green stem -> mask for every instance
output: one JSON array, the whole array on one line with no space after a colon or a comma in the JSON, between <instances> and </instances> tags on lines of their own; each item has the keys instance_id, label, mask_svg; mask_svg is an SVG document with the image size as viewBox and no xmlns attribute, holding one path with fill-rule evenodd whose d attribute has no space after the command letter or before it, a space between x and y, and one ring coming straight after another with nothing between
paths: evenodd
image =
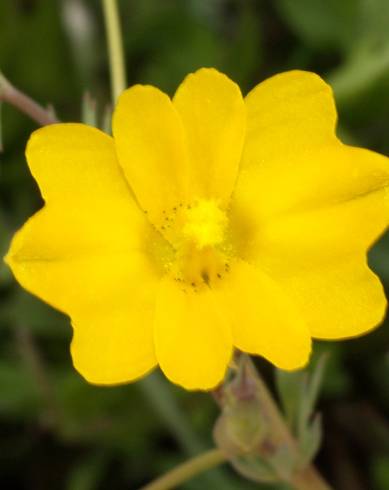
<instances>
[{"instance_id":1,"label":"green stem","mask_svg":"<svg viewBox=\"0 0 389 490\"><path fill-rule=\"evenodd\" d=\"M189 480L198 474L226 462L226 458L223 452L219 449L213 449L191 459L170 471L161 477L155 480L141 489L139 490L166 490L171 489Z\"/></svg>"},{"instance_id":2,"label":"green stem","mask_svg":"<svg viewBox=\"0 0 389 490\"><path fill-rule=\"evenodd\" d=\"M171 388L163 378L159 372L155 372L138 382L137 385L157 414L185 452L186 452L190 458L205 451L205 446L200 438L192 428L189 422L180 407L172 392ZM221 468L217 468L202 477L201 485L205 488L223 488L223 490L232 490L236 487L230 481L229 476L225 474Z\"/></svg>"},{"instance_id":3,"label":"green stem","mask_svg":"<svg viewBox=\"0 0 389 490\"><path fill-rule=\"evenodd\" d=\"M119 95L125 90L126 86L125 66L123 48L121 29L119 20L118 9L116 0L102 0L106 27L108 46L111 77L112 97L112 102L115 104Z\"/></svg>"},{"instance_id":4,"label":"green stem","mask_svg":"<svg viewBox=\"0 0 389 490\"><path fill-rule=\"evenodd\" d=\"M180 408L176 400L169 389L169 387L161 376L159 372L154 372L149 375L140 381L137 386L142 392L155 412L165 424L184 450L190 456L201 453L206 449L197 434L193 431L189 422Z\"/></svg>"}]
</instances>

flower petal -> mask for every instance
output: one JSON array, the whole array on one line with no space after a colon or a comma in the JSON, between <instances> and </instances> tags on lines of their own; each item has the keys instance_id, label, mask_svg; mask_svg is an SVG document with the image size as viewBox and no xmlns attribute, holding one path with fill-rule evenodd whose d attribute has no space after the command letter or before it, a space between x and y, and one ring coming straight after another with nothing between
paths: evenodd
<instances>
[{"instance_id":1,"label":"flower petal","mask_svg":"<svg viewBox=\"0 0 389 490\"><path fill-rule=\"evenodd\" d=\"M153 321L156 293L156 281L152 274L148 273L146 267L141 267L137 264L131 267L120 257L116 264L111 261L106 264L94 263L94 267L100 267L105 265L107 269L112 268L115 272L106 284L106 289L110 288L110 292L104 294L99 286L97 290L98 302L91 307L84 307L73 316L72 321L74 332L71 349L74 366L89 382L97 384L114 384L132 381L144 375L157 365L154 349L153 332ZM142 278L142 287L139 287L139 278ZM101 277L96 278L100 282Z\"/></svg>"},{"instance_id":2,"label":"flower petal","mask_svg":"<svg viewBox=\"0 0 389 490\"><path fill-rule=\"evenodd\" d=\"M308 160L294 161L294 170L287 164L274 166L274 173L269 168L266 174L259 167L253 168L241 177L236 189L231 214L236 246L242 256L249 260L259 260L292 261L303 256L306 262L316 259L323 262L324 258L344 256L352 251L366 251L385 229L389 222L389 160L385 157L370 151L346 146L339 143L313 153Z\"/></svg>"},{"instance_id":3,"label":"flower petal","mask_svg":"<svg viewBox=\"0 0 389 490\"><path fill-rule=\"evenodd\" d=\"M384 314L386 302L380 282L366 265L366 254L368 249L389 224L389 203L388 199L389 169L388 159L371 151L349 147L338 143L317 150L288 162L274 162L263 172L260 165L247 170L237 187L232 214L236 227L236 246L242 256L261 265L298 304L313 336L320 338L344 338L359 335L371 329L381 321Z\"/></svg>"},{"instance_id":4,"label":"flower petal","mask_svg":"<svg viewBox=\"0 0 389 490\"><path fill-rule=\"evenodd\" d=\"M103 199L105 207L121 205L120 201L127 200L132 196L116 157L112 138L98 129L83 124L73 123L48 125L34 132L29 140L26 151L26 155L31 172L36 180L46 202L52 199L61 200L67 207L76 200L81 210L82 205Z\"/></svg>"},{"instance_id":5,"label":"flower petal","mask_svg":"<svg viewBox=\"0 0 389 490\"><path fill-rule=\"evenodd\" d=\"M339 339L357 336L367 332L382 322L386 308L386 300L383 288L377 276L368 267L365 259L361 254L343 258L343 262L317 264L315 268L311 268L300 262L300 269L295 264L290 269L285 262L283 270L272 271L273 276L297 303L313 337L324 339Z\"/></svg>"},{"instance_id":6,"label":"flower petal","mask_svg":"<svg viewBox=\"0 0 389 490\"><path fill-rule=\"evenodd\" d=\"M242 157L241 170L235 193L255 202L258 215L263 220L278 214L300 209L317 207L349 199L354 195L372 191L388 182L388 159L372 152L343 145L338 141L335 134L336 110L331 89L326 83L313 73L298 71L293 71L277 75L258 85L245 99L247 107L247 133Z\"/></svg>"},{"instance_id":7,"label":"flower petal","mask_svg":"<svg viewBox=\"0 0 389 490\"><path fill-rule=\"evenodd\" d=\"M265 165L253 166L240 174L235 191L235 196L242 201L243 206L247 205L253 209L261 221L265 221L286 213L302 211L333 205L351 200L385 187L389 186L389 158L368 150L348 146L338 143L317 149L303 155L298 153L288 158L275 160Z\"/></svg>"},{"instance_id":8,"label":"flower petal","mask_svg":"<svg viewBox=\"0 0 389 490\"><path fill-rule=\"evenodd\" d=\"M298 267L304 264L303 268L314 267L319 263L340 261L351 253L366 253L376 239L383 233L389 221L389 196L384 188L344 202L326 207L283 215L263 225L257 235L255 255L256 260L269 267L282 267L281 263L286 263L291 267L294 263Z\"/></svg>"},{"instance_id":9,"label":"flower petal","mask_svg":"<svg viewBox=\"0 0 389 490\"><path fill-rule=\"evenodd\" d=\"M230 273L224 277L215 292L225 310L229 312L233 328L233 337L234 345L242 351L263 356L278 367L287 370L293 370L303 367L308 361L311 348L310 333L297 307L277 283L261 270L241 261L233 263Z\"/></svg>"},{"instance_id":10,"label":"flower petal","mask_svg":"<svg viewBox=\"0 0 389 490\"><path fill-rule=\"evenodd\" d=\"M127 275L137 278L140 271L158 278L162 272L149 254L142 247L142 242L152 238L153 231L139 223L129 221L128 227L134 236L121 243L112 243L118 238L123 238L124 234L111 235L110 240L105 236L103 223L99 223L101 229L97 230L92 211L89 215L89 220L75 209L69 209L66 214L62 208L46 205L43 209L30 218L14 237L9 251L5 259L20 283L28 290L53 306L68 314L83 311L83 307L92 307L110 295L115 298L116 292L112 288L116 288L115 281L129 281ZM109 284L112 292L107 289Z\"/></svg>"},{"instance_id":11,"label":"flower petal","mask_svg":"<svg viewBox=\"0 0 389 490\"><path fill-rule=\"evenodd\" d=\"M247 134L242 159L242 168L252 165L266 165L270 162L281 157L284 162L295 157L296 153L301 154L313 147L331 143L335 140L336 111L331 88L317 75L313 73L295 70L276 75L259 84L246 96L245 101L247 109Z\"/></svg>"},{"instance_id":12,"label":"flower petal","mask_svg":"<svg viewBox=\"0 0 389 490\"><path fill-rule=\"evenodd\" d=\"M30 168L38 183L46 202L45 207L29 220L15 236L6 259L25 287L60 309L67 311L66 291L57 294L51 286L44 283L45 278L55 281L55 275L51 276L49 271L50 266L79 260L135 253L146 256L147 247L157 239L156 234L134 202L121 170L117 163L112 138L97 130L81 124L59 124L45 127L34 133L29 141L26 154ZM35 282L36 268L46 268L48 272Z\"/></svg>"},{"instance_id":13,"label":"flower petal","mask_svg":"<svg viewBox=\"0 0 389 490\"><path fill-rule=\"evenodd\" d=\"M133 200L116 160L112 139L97 130L80 125L59 125L46 127L34 134L27 148L27 155L30 167L38 181L47 202L44 208L32 217L15 236L6 259L16 277L23 287L55 307L71 316L77 329L73 349L76 365L91 381L107 383L124 381L142 374L156 364L152 336L152 313L154 306L155 290L162 271L153 259L152 244L161 239L149 224ZM140 276L150 295L146 305L138 290ZM98 348L104 349L104 338L108 346L117 345L118 355L115 361L112 350L98 353ZM100 360L99 366L87 357L89 335L90 352ZM144 312L142 328L138 329L140 313ZM124 351L126 328L128 349ZM108 344L108 332L113 333ZM135 346L140 339L141 345Z\"/></svg>"},{"instance_id":14,"label":"flower petal","mask_svg":"<svg viewBox=\"0 0 389 490\"><path fill-rule=\"evenodd\" d=\"M137 85L123 92L120 97L113 116L113 131L118 158L129 183L133 190L141 206L148 214L149 219L159 228L163 213L170 211L180 203L188 203L188 162L186 149L184 143L184 133L181 121L169 97L155 87Z\"/></svg>"},{"instance_id":15,"label":"flower petal","mask_svg":"<svg viewBox=\"0 0 389 490\"><path fill-rule=\"evenodd\" d=\"M220 205L226 205L229 199L235 183L242 150L246 120L246 111L239 87L227 77L214 69L203 69L187 76L178 89L174 97L174 105L180 115L184 125L192 168L194 182L197 183L197 197L220 200Z\"/></svg>"},{"instance_id":16,"label":"flower petal","mask_svg":"<svg viewBox=\"0 0 389 490\"><path fill-rule=\"evenodd\" d=\"M229 323L219 310L211 291L208 289L196 292L189 290L184 291L177 283L167 277L162 281L158 294L155 318L155 333L156 355L162 370L171 381L180 385L187 389L212 389L222 381L232 353L232 343Z\"/></svg>"},{"instance_id":17,"label":"flower petal","mask_svg":"<svg viewBox=\"0 0 389 490\"><path fill-rule=\"evenodd\" d=\"M159 275L150 259L140 250L119 250L108 249L88 252L89 243L83 239L83 233L88 234L89 227L83 231L79 221L74 227L75 220L69 225L69 216L63 216L48 206L28 221L14 239L7 260L17 279L26 289L70 316L75 329L72 351L75 366L89 381L102 384L122 382L139 377L156 364L152 334L152 318ZM142 280L142 288L138 288L140 276Z\"/></svg>"}]
</instances>

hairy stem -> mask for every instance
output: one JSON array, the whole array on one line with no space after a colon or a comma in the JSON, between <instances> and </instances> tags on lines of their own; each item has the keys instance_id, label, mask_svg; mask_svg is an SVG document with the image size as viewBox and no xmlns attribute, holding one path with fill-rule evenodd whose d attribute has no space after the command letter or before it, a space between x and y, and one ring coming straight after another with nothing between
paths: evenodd
<instances>
[{"instance_id":1,"label":"hairy stem","mask_svg":"<svg viewBox=\"0 0 389 490\"><path fill-rule=\"evenodd\" d=\"M42 126L52 124L58 122L58 121L54 114L52 109L43 107L36 102L31 98L19 90L10 83L0 71L0 101L3 101L13 106L28 116Z\"/></svg>"},{"instance_id":2,"label":"hairy stem","mask_svg":"<svg viewBox=\"0 0 389 490\"><path fill-rule=\"evenodd\" d=\"M296 460L298 457L298 447L278 407L268 389L267 386L258 373L257 380L258 385L261 392L261 399L264 406L264 411L267 413L272 433L278 435L280 440L285 442L288 446L293 448L296 454ZM308 466L296 472L288 483L296 490L332 490L329 485L321 476L313 465L308 465Z\"/></svg>"}]
</instances>

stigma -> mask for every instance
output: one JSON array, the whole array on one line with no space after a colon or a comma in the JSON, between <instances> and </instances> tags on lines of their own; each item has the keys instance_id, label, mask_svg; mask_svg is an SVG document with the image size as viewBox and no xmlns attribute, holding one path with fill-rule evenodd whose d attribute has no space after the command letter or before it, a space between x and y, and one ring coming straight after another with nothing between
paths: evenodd
<instances>
[{"instance_id":1,"label":"stigma","mask_svg":"<svg viewBox=\"0 0 389 490\"><path fill-rule=\"evenodd\" d=\"M200 250L210 247L217 246L223 242L228 221L225 212L219 208L214 200L207 200L203 199L196 202L194 206L186 210L185 217L185 222L182 231L184 241L188 240L197 248Z\"/></svg>"}]
</instances>

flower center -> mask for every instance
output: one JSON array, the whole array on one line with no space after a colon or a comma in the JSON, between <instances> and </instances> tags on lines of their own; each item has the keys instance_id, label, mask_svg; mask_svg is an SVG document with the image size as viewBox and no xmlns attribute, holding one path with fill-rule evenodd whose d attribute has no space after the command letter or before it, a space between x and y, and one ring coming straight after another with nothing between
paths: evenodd
<instances>
[{"instance_id":1,"label":"flower center","mask_svg":"<svg viewBox=\"0 0 389 490\"><path fill-rule=\"evenodd\" d=\"M182 231L184 238L188 239L193 242L198 249L204 249L205 247L218 245L223 241L227 223L227 218L225 214L217 205L214 201L208 200L199 200L194 207L192 207L186 211L186 221L183 227Z\"/></svg>"},{"instance_id":2,"label":"flower center","mask_svg":"<svg viewBox=\"0 0 389 490\"><path fill-rule=\"evenodd\" d=\"M225 237L228 221L225 212L218 207L215 201L209 200L198 200L195 205L188 207L184 210L178 233L179 237L176 243L176 259L173 271L175 279L181 283L183 290L187 291L192 290L197 291L203 287L215 285L229 269L229 265L226 260L225 245Z\"/></svg>"}]
</instances>

